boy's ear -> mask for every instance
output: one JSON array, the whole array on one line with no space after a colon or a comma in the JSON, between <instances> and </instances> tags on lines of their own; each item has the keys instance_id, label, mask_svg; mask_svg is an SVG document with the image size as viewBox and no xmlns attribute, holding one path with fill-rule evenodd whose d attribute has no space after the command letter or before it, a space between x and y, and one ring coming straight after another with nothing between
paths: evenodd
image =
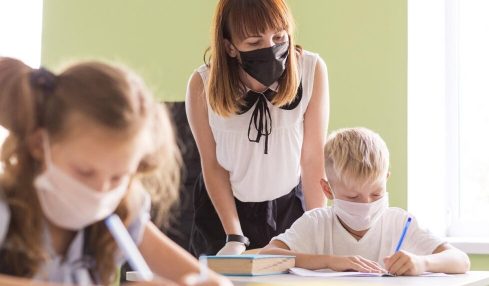
<instances>
[{"instance_id":1,"label":"boy's ear","mask_svg":"<svg viewBox=\"0 0 489 286\"><path fill-rule=\"evenodd\" d=\"M228 39L224 39L224 43L226 52L230 57L235 58L237 57L238 53L237 49L234 46Z\"/></svg>"},{"instance_id":2,"label":"boy's ear","mask_svg":"<svg viewBox=\"0 0 489 286\"><path fill-rule=\"evenodd\" d=\"M388 179L390 177L391 173L389 170L387 173L387 175L386 179Z\"/></svg>"},{"instance_id":3,"label":"boy's ear","mask_svg":"<svg viewBox=\"0 0 489 286\"><path fill-rule=\"evenodd\" d=\"M329 182L324 179L321 179L320 182L321 187L324 193L328 199L328 200L332 200L333 198L333 196L330 184L329 183Z\"/></svg>"}]
</instances>

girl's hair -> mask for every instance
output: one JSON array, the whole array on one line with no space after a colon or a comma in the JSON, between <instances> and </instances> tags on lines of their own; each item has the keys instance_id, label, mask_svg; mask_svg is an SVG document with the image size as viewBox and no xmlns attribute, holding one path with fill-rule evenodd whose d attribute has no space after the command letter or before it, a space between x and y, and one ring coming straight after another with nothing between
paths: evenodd
<instances>
[{"instance_id":1,"label":"girl's hair","mask_svg":"<svg viewBox=\"0 0 489 286\"><path fill-rule=\"evenodd\" d=\"M216 8L211 28L211 44L209 49L210 55L209 60L204 54L204 59L209 69L209 80L207 88L208 101L213 111L222 116L229 116L236 113L244 103L243 95L246 89L239 76L239 63L237 58L230 57L226 51L224 41L226 39L233 43L244 40L247 36L263 33L270 29L278 31L286 30L289 37L289 55L286 62L286 70L279 80L279 90L272 103L278 106L282 106L292 102L296 95L300 80L297 55L302 53L302 49L294 44L294 21L291 13L284 0L220 0Z\"/></svg>"},{"instance_id":2,"label":"girl's hair","mask_svg":"<svg viewBox=\"0 0 489 286\"><path fill-rule=\"evenodd\" d=\"M176 200L179 180L179 153L176 145L172 127L165 109L155 103L140 78L126 68L95 61L78 62L67 67L57 76L44 69L34 70L18 60L0 57L0 124L7 128L10 132L1 149L0 162L4 169L0 176L0 188L10 209L11 217L8 233L3 248L2 265L7 265L9 274L26 277L31 277L36 274L46 257L43 240L42 211L33 184L34 178L40 173L42 164L31 153L29 146L30 139L34 132L40 128L44 128L53 140L61 139L72 126L67 126L67 117L74 112L110 131L131 138L148 128L152 142L148 142L151 149L141 161L129 190L115 211L127 225L135 213L128 197L135 193L140 180L160 201L160 216L164 217L171 204ZM99 222L86 228L86 242L87 252L95 257L97 278L104 284L109 284L114 277L116 245L103 223Z\"/></svg>"}]
</instances>

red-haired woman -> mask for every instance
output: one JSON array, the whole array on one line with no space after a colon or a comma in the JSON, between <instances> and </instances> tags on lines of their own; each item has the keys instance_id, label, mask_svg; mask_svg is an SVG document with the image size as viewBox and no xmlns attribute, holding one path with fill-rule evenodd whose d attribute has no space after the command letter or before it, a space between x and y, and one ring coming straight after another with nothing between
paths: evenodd
<instances>
[{"instance_id":1,"label":"red-haired woman","mask_svg":"<svg viewBox=\"0 0 489 286\"><path fill-rule=\"evenodd\" d=\"M295 45L293 36L294 24L291 13L284 0L219 0L212 23L210 54L209 60L192 74L188 84L186 104L190 125L200 153L203 172L196 185L194 197L195 216L191 240L191 250L195 255L206 254L240 254L247 248L257 248L265 246L271 238L285 231L306 210L324 206L325 200L318 183L324 176L323 152L329 115L329 100L327 70L324 62L317 54L306 51Z\"/></svg>"}]
</instances>

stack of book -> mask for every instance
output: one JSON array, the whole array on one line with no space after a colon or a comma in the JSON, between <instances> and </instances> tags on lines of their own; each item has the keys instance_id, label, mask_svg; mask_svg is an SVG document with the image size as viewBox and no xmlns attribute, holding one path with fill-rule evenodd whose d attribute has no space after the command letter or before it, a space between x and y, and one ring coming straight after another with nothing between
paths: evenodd
<instances>
[{"instance_id":1,"label":"stack of book","mask_svg":"<svg viewBox=\"0 0 489 286\"><path fill-rule=\"evenodd\" d=\"M295 266L295 256L277 255L264 255L254 254L252 255L234 255L212 256L207 256L208 267L218 273L230 276L250 276L267 275L287 273L289 269Z\"/></svg>"}]
</instances>

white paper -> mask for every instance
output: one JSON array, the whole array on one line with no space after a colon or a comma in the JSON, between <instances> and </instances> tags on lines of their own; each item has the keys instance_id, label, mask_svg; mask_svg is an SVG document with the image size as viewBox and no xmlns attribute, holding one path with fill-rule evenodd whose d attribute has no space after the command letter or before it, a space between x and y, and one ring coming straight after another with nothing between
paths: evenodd
<instances>
[{"instance_id":1,"label":"white paper","mask_svg":"<svg viewBox=\"0 0 489 286\"><path fill-rule=\"evenodd\" d=\"M393 276L385 273L377 273L355 272L337 272L329 269L311 270L300 268L293 267L289 270L291 274L294 274L299 276L312 277L372 277ZM428 277L432 277L449 276L444 273L438 273L426 272L418 276Z\"/></svg>"},{"instance_id":2,"label":"white paper","mask_svg":"<svg viewBox=\"0 0 489 286\"><path fill-rule=\"evenodd\" d=\"M354 276L359 277L379 277L383 275L383 273L376 273L354 272L337 272L329 269L311 270L300 268L294 268L296 267L289 269L290 273L300 276L317 277L344 277L348 276L350 277Z\"/></svg>"}]
</instances>

